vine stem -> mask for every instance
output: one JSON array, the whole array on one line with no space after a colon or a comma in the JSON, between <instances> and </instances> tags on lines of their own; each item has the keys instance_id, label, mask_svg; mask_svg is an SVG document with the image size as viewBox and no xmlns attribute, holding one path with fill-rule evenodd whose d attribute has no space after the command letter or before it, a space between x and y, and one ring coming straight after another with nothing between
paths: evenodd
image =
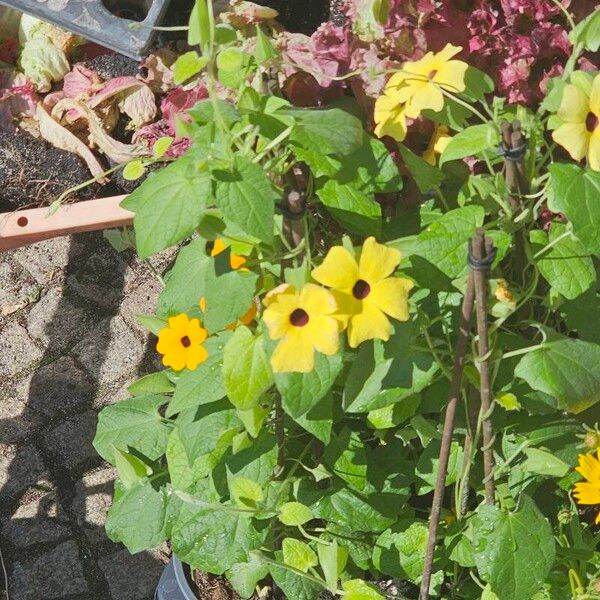
<instances>
[{"instance_id":1,"label":"vine stem","mask_svg":"<svg viewBox=\"0 0 600 600\"><path fill-rule=\"evenodd\" d=\"M492 397L489 355L489 337L487 315L487 298L488 290L486 270L476 270L474 274L476 305L478 344L479 357L481 412L483 419L482 425L485 497L487 504L494 504L495 496L495 485L493 477L494 471L494 462L493 448L494 436L490 417ZM472 250L474 259L480 261L491 255L493 247L491 239L486 237L484 228L479 228L474 236Z\"/></svg>"},{"instance_id":2,"label":"vine stem","mask_svg":"<svg viewBox=\"0 0 600 600\"><path fill-rule=\"evenodd\" d=\"M433 559L445 488L446 477L450 453L457 404L461 393L462 377L466 360L468 342L475 297L475 291L474 286L475 280L473 271L470 271L467 286L462 305L458 339L456 343L453 369L440 449L436 484L432 504L422 582L421 581L419 600L428 600L430 583L433 569Z\"/></svg>"}]
</instances>

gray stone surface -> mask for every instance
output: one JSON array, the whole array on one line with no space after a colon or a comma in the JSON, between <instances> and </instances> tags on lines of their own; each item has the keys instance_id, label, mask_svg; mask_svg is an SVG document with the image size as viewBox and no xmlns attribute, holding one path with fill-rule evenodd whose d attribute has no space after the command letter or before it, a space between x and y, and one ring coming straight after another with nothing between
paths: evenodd
<instances>
[{"instance_id":1,"label":"gray stone surface","mask_svg":"<svg viewBox=\"0 0 600 600\"><path fill-rule=\"evenodd\" d=\"M77 522L89 539L94 542L99 542L105 539L104 525L106 518L106 514L111 505L114 482L116 475L115 469L109 466L100 468L85 475L76 485L76 493L73 503L73 511L76 516Z\"/></svg>"},{"instance_id":2,"label":"gray stone surface","mask_svg":"<svg viewBox=\"0 0 600 600\"><path fill-rule=\"evenodd\" d=\"M12 575L10 579L10 592L12 600L51 600L70 595L87 593L88 589L79 555L79 549L75 541L67 541L56 546L38 557L32 558L28 557L21 561L15 563Z\"/></svg>"},{"instance_id":3,"label":"gray stone surface","mask_svg":"<svg viewBox=\"0 0 600 600\"><path fill-rule=\"evenodd\" d=\"M68 348L81 339L98 320L93 318L93 314L81 307L75 305L70 299L66 298L60 288L53 288L40 297L29 313L28 322L28 331L32 338L37 339L45 345L51 345L54 352Z\"/></svg>"},{"instance_id":4,"label":"gray stone surface","mask_svg":"<svg viewBox=\"0 0 600 600\"><path fill-rule=\"evenodd\" d=\"M95 433L97 421L97 415L94 410L90 410L85 413L64 419L44 436L44 443L48 451L59 458L65 467L74 468L89 461L99 461L98 456L91 444Z\"/></svg>"},{"instance_id":5,"label":"gray stone surface","mask_svg":"<svg viewBox=\"0 0 600 600\"><path fill-rule=\"evenodd\" d=\"M61 507L57 506L56 494L52 492L39 497L34 498L29 502L18 507L11 519L6 520L2 529L3 535L10 540L18 548L25 548L35 544L55 542L67 539L72 536L72 532L68 525L68 519L64 514Z\"/></svg>"},{"instance_id":6,"label":"gray stone surface","mask_svg":"<svg viewBox=\"0 0 600 600\"><path fill-rule=\"evenodd\" d=\"M105 557L98 561L99 566L105 575L108 582L111 594L113 600L146 600L152 598L161 573L164 566L158 553L146 552L134 555L129 554L125 549Z\"/></svg>"},{"instance_id":7,"label":"gray stone surface","mask_svg":"<svg viewBox=\"0 0 600 600\"><path fill-rule=\"evenodd\" d=\"M126 324L122 317L118 316L102 322L83 340L73 349L73 353L77 359L84 367L91 376L95 378L100 385L111 383L135 369L143 355L143 344Z\"/></svg>"},{"instance_id":8,"label":"gray stone surface","mask_svg":"<svg viewBox=\"0 0 600 600\"><path fill-rule=\"evenodd\" d=\"M30 338L25 328L15 322L9 322L0 328L0 376L13 376L23 371L32 366L41 359L43 352Z\"/></svg>"},{"instance_id":9,"label":"gray stone surface","mask_svg":"<svg viewBox=\"0 0 600 600\"><path fill-rule=\"evenodd\" d=\"M135 312L152 312L160 283L147 264L137 261L131 253L118 254L97 234L84 234L71 238L58 238L0 255L0 545L9 575L11 600L151 600L164 562L161 552L147 552L131 557L121 544L115 544L107 539L104 527L107 512L111 504L115 471L97 455L92 445L100 408L128 396L126 388L159 358L135 320ZM168 255L152 259L156 269L169 261Z\"/></svg>"}]
</instances>

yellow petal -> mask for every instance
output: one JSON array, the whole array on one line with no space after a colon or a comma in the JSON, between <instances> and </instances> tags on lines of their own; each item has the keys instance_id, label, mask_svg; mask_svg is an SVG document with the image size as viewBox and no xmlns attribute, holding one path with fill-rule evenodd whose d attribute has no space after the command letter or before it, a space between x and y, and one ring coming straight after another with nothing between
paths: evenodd
<instances>
[{"instance_id":1,"label":"yellow petal","mask_svg":"<svg viewBox=\"0 0 600 600\"><path fill-rule=\"evenodd\" d=\"M201 327L200 323L198 319L195 318L190 320L187 330L187 334L192 344L201 344L207 337L207 330Z\"/></svg>"},{"instance_id":2,"label":"yellow petal","mask_svg":"<svg viewBox=\"0 0 600 600\"><path fill-rule=\"evenodd\" d=\"M413 282L403 278L390 277L374 284L368 297L366 302L373 303L381 310L388 315L401 321L407 321L409 318L408 301L408 295L410 291L414 286Z\"/></svg>"},{"instance_id":3,"label":"yellow petal","mask_svg":"<svg viewBox=\"0 0 600 600\"><path fill-rule=\"evenodd\" d=\"M365 280L371 285L387 277L393 272L400 262L401 258L401 253L396 249L377 243L374 237L369 237L364 243L360 257L358 270L359 278Z\"/></svg>"},{"instance_id":4,"label":"yellow petal","mask_svg":"<svg viewBox=\"0 0 600 600\"><path fill-rule=\"evenodd\" d=\"M307 283L301 290L299 298L299 305L309 314L309 318L313 319L313 316L321 314L325 315L329 315L333 313L337 310L337 305L332 294L326 289L311 283Z\"/></svg>"},{"instance_id":5,"label":"yellow petal","mask_svg":"<svg viewBox=\"0 0 600 600\"><path fill-rule=\"evenodd\" d=\"M242 324L247 325L251 324L254 320L257 314L258 310L256 302L253 301L250 308L248 310L243 316L241 316L239 320Z\"/></svg>"},{"instance_id":6,"label":"yellow petal","mask_svg":"<svg viewBox=\"0 0 600 600\"><path fill-rule=\"evenodd\" d=\"M579 504L591 505L600 504L600 487L596 484L591 484L587 482L579 482L575 484L573 494Z\"/></svg>"},{"instance_id":7,"label":"yellow petal","mask_svg":"<svg viewBox=\"0 0 600 600\"><path fill-rule=\"evenodd\" d=\"M406 116L404 111L400 111L391 118L384 120L375 127L374 132L377 137L381 138L385 136L388 136L401 143L406 138L407 132Z\"/></svg>"},{"instance_id":8,"label":"yellow petal","mask_svg":"<svg viewBox=\"0 0 600 600\"><path fill-rule=\"evenodd\" d=\"M596 129L592 135L590 139L588 153L587 158L589 166L592 170L596 171L600 171L600 124Z\"/></svg>"},{"instance_id":9,"label":"yellow petal","mask_svg":"<svg viewBox=\"0 0 600 600\"><path fill-rule=\"evenodd\" d=\"M170 329L181 337L185 336L187 333L189 318L184 312L176 316L172 317L168 319L169 330Z\"/></svg>"},{"instance_id":10,"label":"yellow petal","mask_svg":"<svg viewBox=\"0 0 600 600\"><path fill-rule=\"evenodd\" d=\"M591 92L589 103L589 110L594 113L598 117L600 117L600 73L594 79Z\"/></svg>"},{"instance_id":11,"label":"yellow petal","mask_svg":"<svg viewBox=\"0 0 600 600\"><path fill-rule=\"evenodd\" d=\"M183 349L176 351L170 352L164 355L162 361L165 366L170 367L176 371L180 371L184 369L186 365L186 353Z\"/></svg>"},{"instance_id":12,"label":"yellow petal","mask_svg":"<svg viewBox=\"0 0 600 600\"><path fill-rule=\"evenodd\" d=\"M572 122L570 123L565 123L553 132L552 136L553 140L567 150L574 160L582 160L587 154L590 143L590 135L586 128L585 122L580 122L576 123Z\"/></svg>"},{"instance_id":13,"label":"yellow petal","mask_svg":"<svg viewBox=\"0 0 600 600\"><path fill-rule=\"evenodd\" d=\"M309 323L304 329L308 330L304 333L310 337L312 343L315 349L324 354L331 356L339 351L339 331L338 322L333 317L325 316L311 316Z\"/></svg>"},{"instance_id":14,"label":"yellow petal","mask_svg":"<svg viewBox=\"0 0 600 600\"><path fill-rule=\"evenodd\" d=\"M429 82L420 88L411 98L406 107L406 116L410 118L417 118L423 110L430 110L437 112L442 110L444 103L444 99L441 89L434 83Z\"/></svg>"},{"instance_id":15,"label":"yellow petal","mask_svg":"<svg viewBox=\"0 0 600 600\"><path fill-rule=\"evenodd\" d=\"M273 309L282 312L287 312L289 307L295 306L297 305L297 299L298 295L296 289L290 285L285 283L276 287L266 294L263 300L264 305L268 307L273 306ZM284 306L288 307L284 309Z\"/></svg>"},{"instance_id":16,"label":"yellow petal","mask_svg":"<svg viewBox=\"0 0 600 600\"><path fill-rule=\"evenodd\" d=\"M318 282L329 287L339 290L351 290L354 285L359 278L359 268L355 259L348 250L341 246L334 246L329 251L322 264L312 270L312 277Z\"/></svg>"},{"instance_id":17,"label":"yellow petal","mask_svg":"<svg viewBox=\"0 0 600 600\"><path fill-rule=\"evenodd\" d=\"M448 61L462 51L462 46L455 46L449 43L435 56L442 61ZM457 60L452 62L458 62Z\"/></svg>"},{"instance_id":18,"label":"yellow petal","mask_svg":"<svg viewBox=\"0 0 600 600\"><path fill-rule=\"evenodd\" d=\"M289 320L290 312L285 313L279 312L269 307L264 310L262 318L268 330L270 338L274 340L280 339L290 330L292 326Z\"/></svg>"},{"instance_id":19,"label":"yellow petal","mask_svg":"<svg viewBox=\"0 0 600 600\"><path fill-rule=\"evenodd\" d=\"M314 348L307 335L303 335L302 328L291 328L289 333L280 341L271 357L271 365L274 372L310 372L314 367Z\"/></svg>"},{"instance_id":20,"label":"yellow petal","mask_svg":"<svg viewBox=\"0 0 600 600\"><path fill-rule=\"evenodd\" d=\"M556 113L562 121L566 123L585 123L585 121L590 109L590 100L586 94L579 88L575 85L569 84L564 89L560 107Z\"/></svg>"},{"instance_id":21,"label":"yellow petal","mask_svg":"<svg viewBox=\"0 0 600 600\"><path fill-rule=\"evenodd\" d=\"M580 454L578 457L578 465L576 469L585 479L591 482L596 482L600 483L600 461L592 455L588 454Z\"/></svg>"},{"instance_id":22,"label":"yellow petal","mask_svg":"<svg viewBox=\"0 0 600 600\"><path fill-rule=\"evenodd\" d=\"M433 81L451 93L458 93L464 91L466 87L465 82L465 76L468 64L464 62L455 60L443 64L433 78Z\"/></svg>"},{"instance_id":23,"label":"yellow petal","mask_svg":"<svg viewBox=\"0 0 600 600\"><path fill-rule=\"evenodd\" d=\"M226 249L226 247L222 239L218 238L214 241L213 247L211 251L211 256L216 256L221 253Z\"/></svg>"},{"instance_id":24,"label":"yellow petal","mask_svg":"<svg viewBox=\"0 0 600 600\"><path fill-rule=\"evenodd\" d=\"M372 303L362 302L362 312L351 317L348 326L348 339L350 347L355 348L364 341L372 339L381 339L385 341L389 339L391 332L391 324L383 312Z\"/></svg>"},{"instance_id":25,"label":"yellow petal","mask_svg":"<svg viewBox=\"0 0 600 600\"><path fill-rule=\"evenodd\" d=\"M204 362L208 357L208 352L203 346L199 345L193 345L187 349L186 358L186 367L190 370L194 370L198 367L200 363Z\"/></svg>"}]
</instances>

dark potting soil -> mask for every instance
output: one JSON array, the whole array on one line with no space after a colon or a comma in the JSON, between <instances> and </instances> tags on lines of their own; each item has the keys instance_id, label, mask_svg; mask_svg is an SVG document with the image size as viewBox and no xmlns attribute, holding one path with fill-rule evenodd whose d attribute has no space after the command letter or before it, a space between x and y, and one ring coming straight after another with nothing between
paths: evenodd
<instances>
[{"instance_id":1,"label":"dark potting soil","mask_svg":"<svg viewBox=\"0 0 600 600\"><path fill-rule=\"evenodd\" d=\"M22 208L48 205L66 190L90 179L91 175L85 163L75 154L55 148L44 140L40 140L25 132L13 133L0 132L0 212L7 212ZM89 199L94 197L111 195L112 190L107 190L107 186L93 184L77 192L78 199Z\"/></svg>"},{"instance_id":2,"label":"dark potting soil","mask_svg":"<svg viewBox=\"0 0 600 600\"><path fill-rule=\"evenodd\" d=\"M85 63L86 66L97 73L103 80L108 80L115 77L128 76L136 76L139 71L139 62L133 59L119 54L112 54L110 55L100 55L91 59Z\"/></svg>"},{"instance_id":3,"label":"dark potting soil","mask_svg":"<svg viewBox=\"0 0 600 600\"><path fill-rule=\"evenodd\" d=\"M276 9L279 13L278 21L289 31L303 33L307 35L311 34L325 21L329 19L330 5L330 0L255 0L258 4Z\"/></svg>"}]
</instances>

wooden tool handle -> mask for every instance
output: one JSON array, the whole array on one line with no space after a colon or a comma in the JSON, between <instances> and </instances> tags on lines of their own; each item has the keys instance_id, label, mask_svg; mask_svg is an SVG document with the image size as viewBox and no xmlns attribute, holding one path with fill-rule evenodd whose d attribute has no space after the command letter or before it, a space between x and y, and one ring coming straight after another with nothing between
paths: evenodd
<instances>
[{"instance_id":1,"label":"wooden tool handle","mask_svg":"<svg viewBox=\"0 0 600 600\"><path fill-rule=\"evenodd\" d=\"M83 201L62 206L54 213L50 215L47 207L23 210L0 214L0 251L5 251L51 238L75 233L113 228L129 225L133 222L133 213L120 207L120 202L126 197L122 195L105 198Z\"/></svg>"}]
</instances>

